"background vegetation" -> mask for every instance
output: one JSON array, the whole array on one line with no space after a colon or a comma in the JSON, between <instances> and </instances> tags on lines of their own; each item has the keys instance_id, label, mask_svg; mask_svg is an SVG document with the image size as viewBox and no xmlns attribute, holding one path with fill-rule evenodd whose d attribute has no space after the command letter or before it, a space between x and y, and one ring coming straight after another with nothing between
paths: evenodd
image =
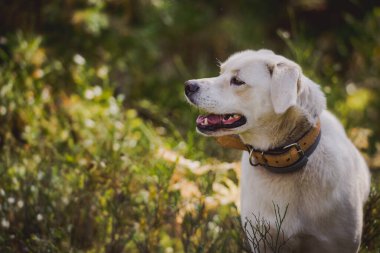
<instances>
[{"instance_id":1,"label":"background vegetation","mask_svg":"<svg viewBox=\"0 0 380 253\"><path fill-rule=\"evenodd\" d=\"M371 199L366 209L366 220L362 252L376 252L380 247L380 209L379 184L375 171L380 168L380 4L374 0L361 1L327 0L260 1L248 0L220 1L180 0L59 0L0 1L0 252L240 252L246 250L239 221L238 210L239 153L222 150L211 140L195 135L195 112L183 99L183 82L187 79L218 74L217 59L223 60L233 52L249 48L269 48L300 63L307 75L321 84L328 100L329 108L337 114L354 142L365 155L374 175Z\"/></svg>"}]
</instances>

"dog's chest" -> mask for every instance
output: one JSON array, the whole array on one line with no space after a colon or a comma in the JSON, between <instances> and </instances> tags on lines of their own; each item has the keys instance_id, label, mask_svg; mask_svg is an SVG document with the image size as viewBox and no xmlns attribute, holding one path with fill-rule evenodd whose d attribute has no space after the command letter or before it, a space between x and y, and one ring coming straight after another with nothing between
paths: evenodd
<instances>
[{"instance_id":1,"label":"dog's chest","mask_svg":"<svg viewBox=\"0 0 380 253\"><path fill-rule=\"evenodd\" d=\"M301 217L299 215L297 207L305 204L305 200L303 199L302 188L303 186L297 182L297 178L288 175L282 176L267 175L267 172L260 171L260 168L254 168L249 164L247 154L244 154L242 162L241 189L241 213L243 224L246 218L251 220L257 217L264 219L274 225L276 220L276 214L282 216L286 213L286 218L284 224L284 229L291 234L299 230Z\"/></svg>"}]
</instances>

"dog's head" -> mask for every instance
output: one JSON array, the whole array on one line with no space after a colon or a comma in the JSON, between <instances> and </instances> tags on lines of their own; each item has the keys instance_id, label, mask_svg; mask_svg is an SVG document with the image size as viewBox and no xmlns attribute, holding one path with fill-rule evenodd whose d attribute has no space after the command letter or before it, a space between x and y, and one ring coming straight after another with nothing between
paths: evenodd
<instances>
[{"instance_id":1,"label":"dog's head","mask_svg":"<svg viewBox=\"0 0 380 253\"><path fill-rule=\"evenodd\" d=\"M258 51L249 50L237 53L228 58L221 66L220 75L216 77L190 80L185 83L185 94L189 102L208 114L198 116L196 122L198 131L204 135L217 136L232 134L240 134L256 126L260 119L273 115L279 115L283 114L291 107L297 105L297 98L302 89L301 78L306 79L302 75L301 68L295 63L282 56L274 54L271 50L260 50Z\"/></svg>"}]
</instances>

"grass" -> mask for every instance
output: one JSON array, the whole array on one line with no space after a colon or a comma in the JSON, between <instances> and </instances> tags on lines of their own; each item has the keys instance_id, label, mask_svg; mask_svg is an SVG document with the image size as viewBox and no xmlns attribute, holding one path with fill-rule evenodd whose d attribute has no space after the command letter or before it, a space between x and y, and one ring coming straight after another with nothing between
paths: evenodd
<instances>
[{"instance_id":1,"label":"grass","mask_svg":"<svg viewBox=\"0 0 380 253\"><path fill-rule=\"evenodd\" d=\"M250 252L248 244L254 240L254 236L245 239L237 210L238 194L239 166L237 162L227 162L208 155L215 151L215 146L204 140L197 142L193 132L186 136L176 131L176 123L161 113L159 108L146 101L132 107L123 95L117 95L106 72L100 68L86 63L76 54L68 67L58 60L48 61L42 47L40 37L25 38L20 36L13 44L12 55L2 54L0 85L0 252L160 252ZM370 203L367 204L363 252L370 252L380 247L379 230L379 192L375 181ZM257 217L256 222L247 223L255 233L265 235L269 224ZM75 84L69 87L61 86L66 69L70 69L70 81ZM279 252L281 247L277 239L281 237L281 233L267 244ZM286 213L282 214L276 208L279 220L275 225L279 232Z\"/></svg>"},{"instance_id":2,"label":"grass","mask_svg":"<svg viewBox=\"0 0 380 253\"><path fill-rule=\"evenodd\" d=\"M273 203L273 207L275 215L275 224L272 224L268 221L253 214L253 220L247 219L244 223L244 231L246 235L246 239L254 252L260 253L270 251L270 252L279 253L285 247L287 243L290 238L286 238L284 232L282 228L283 223L286 217L288 206L286 206L285 210L281 211L279 206Z\"/></svg>"}]
</instances>

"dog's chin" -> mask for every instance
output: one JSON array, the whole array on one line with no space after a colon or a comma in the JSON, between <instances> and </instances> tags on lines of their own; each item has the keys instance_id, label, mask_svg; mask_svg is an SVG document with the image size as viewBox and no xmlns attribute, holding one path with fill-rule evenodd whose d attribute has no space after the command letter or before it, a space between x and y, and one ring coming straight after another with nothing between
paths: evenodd
<instances>
[{"instance_id":1,"label":"dog's chin","mask_svg":"<svg viewBox=\"0 0 380 253\"><path fill-rule=\"evenodd\" d=\"M226 135L237 134L243 132L247 122L246 116L240 114L234 113L230 113L228 114L211 114L201 115L197 117L196 124L196 128L198 133L205 136L222 136Z\"/></svg>"},{"instance_id":2,"label":"dog's chin","mask_svg":"<svg viewBox=\"0 0 380 253\"><path fill-rule=\"evenodd\" d=\"M227 129L222 129L214 131L212 131L202 130L197 127L196 126L196 131L201 135L209 137L215 137L224 136L228 135L239 134L245 131L241 128L240 127L236 129L231 129L225 130Z\"/></svg>"}]
</instances>

